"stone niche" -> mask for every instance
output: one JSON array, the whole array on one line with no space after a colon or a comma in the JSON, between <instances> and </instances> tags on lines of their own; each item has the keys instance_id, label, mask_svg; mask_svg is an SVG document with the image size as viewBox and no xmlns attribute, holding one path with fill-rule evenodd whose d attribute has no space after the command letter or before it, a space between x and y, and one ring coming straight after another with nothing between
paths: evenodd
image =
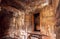
<instances>
[{"instance_id":1,"label":"stone niche","mask_svg":"<svg viewBox=\"0 0 60 39\"><path fill-rule=\"evenodd\" d=\"M40 13L37 13L33 15L34 19L33 17L34 23L34 31L40 31Z\"/></svg>"}]
</instances>

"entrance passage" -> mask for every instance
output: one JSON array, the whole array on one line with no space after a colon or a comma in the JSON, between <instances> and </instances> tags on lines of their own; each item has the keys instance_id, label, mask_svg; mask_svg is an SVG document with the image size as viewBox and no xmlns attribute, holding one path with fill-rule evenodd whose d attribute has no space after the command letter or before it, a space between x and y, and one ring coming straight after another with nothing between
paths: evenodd
<instances>
[{"instance_id":1,"label":"entrance passage","mask_svg":"<svg viewBox=\"0 0 60 39\"><path fill-rule=\"evenodd\" d=\"M40 13L36 13L35 15L34 13L34 31L38 31L39 33L40 29Z\"/></svg>"}]
</instances>

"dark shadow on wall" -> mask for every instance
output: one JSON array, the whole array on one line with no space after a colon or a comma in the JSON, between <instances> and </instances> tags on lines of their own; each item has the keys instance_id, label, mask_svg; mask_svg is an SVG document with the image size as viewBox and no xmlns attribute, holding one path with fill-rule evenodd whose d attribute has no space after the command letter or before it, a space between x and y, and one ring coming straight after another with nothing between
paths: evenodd
<instances>
[{"instance_id":1,"label":"dark shadow on wall","mask_svg":"<svg viewBox=\"0 0 60 39\"><path fill-rule=\"evenodd\" d=\"M57 8L56 16L57 22L56 23L56 27L60 26L60 0Z\"/></svg>"},{"instance_id":2,"label":"dark shadow on wall","mask_svg":"<svg viewBox=\"0 0 60 39\"><path fill-rule=\"evenodd\" d=\"M57 8L56 17L57 22L56 23L56 31L55 29L56 35L56 39L60 39L60 0Z\"/></svg>"},{"instance_id":3,"label":"dark shadow on wall","mask_svg":"<svg viewBox=\"0 0 60 39\"><path fill-rule=\"evenodd\" d=\"M2 9L0 12L0 39L4 36L8 35L8 30L10 26L9 27L10 23L10 19L12 18L12 14L14 13L9 12L5 9Z\"/></svg>"}]
</instances>

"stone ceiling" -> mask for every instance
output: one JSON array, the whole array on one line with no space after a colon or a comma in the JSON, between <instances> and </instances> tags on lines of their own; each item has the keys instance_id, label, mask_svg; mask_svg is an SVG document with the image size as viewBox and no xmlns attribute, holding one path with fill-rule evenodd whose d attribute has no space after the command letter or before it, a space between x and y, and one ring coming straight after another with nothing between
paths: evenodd
<instances>
[{"instance_id":1,"label":"stone ceiling","mask_svg":"<svg viewBox=\"0 0 60 39\"><path fill-rule=\"evenodd\" d=\"M21 10L27 12L35 11L37 8L39 9L43 7L43 5L41 4L48 2L48 0L12 0L14 1L10 0L2 0L1 4L2 3L1 5L4 6L10 6L15 8L19 10ZM46 5L47 5L47 4L46 3Z\"/></svg>"}]
</instances>

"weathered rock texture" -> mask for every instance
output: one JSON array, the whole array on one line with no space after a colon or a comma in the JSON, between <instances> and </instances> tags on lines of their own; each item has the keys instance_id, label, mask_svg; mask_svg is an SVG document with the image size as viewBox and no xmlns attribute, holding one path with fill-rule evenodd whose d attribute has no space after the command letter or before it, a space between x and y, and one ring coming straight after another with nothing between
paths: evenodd
<instances>
[{"instance_id":1,"label":"weathered rock texture","mask_svg":"<svg viewBox=\"0 0 60 39\"><path fill-rule=\"evenodd\" d=\"M22 37L25 37L27 39L26 36L27 38L27 32L33 32L34 30L33 31L34 27L34 22L33 17L34 19L33 14L35 14L35 12L39 12L40 14L40 31L41 29L40 33L45 35L47 36L42 36L42 39L56 39L56 34L55 32L54 34L55 28L55 26L58 26L54 24L56 24L56 16L55 18L56 14L56 10L59 2L59 0L2 0L1 4L1 8L2 8L0 12L0 36L1 38L5 38L10 37L14 39L16 38L17 39L25 39ZM57 32L57 37L58 35L58 34ZM58 28L57 31L59 30ZM58 37L57 38L58 39Z\"/></svg>"},{"instance_id":2,"label":"weathered rock texture","mask_svg":"<svg viewBox=\"0 0 60 39\"><path fill-rule=\"evenodd\" d=\"M56 32L55 30L56 34L56 39L60 39L60 0L59 3L57 10L56 19L57 19L56 26Z\"/></svg>"}]
</instances>

